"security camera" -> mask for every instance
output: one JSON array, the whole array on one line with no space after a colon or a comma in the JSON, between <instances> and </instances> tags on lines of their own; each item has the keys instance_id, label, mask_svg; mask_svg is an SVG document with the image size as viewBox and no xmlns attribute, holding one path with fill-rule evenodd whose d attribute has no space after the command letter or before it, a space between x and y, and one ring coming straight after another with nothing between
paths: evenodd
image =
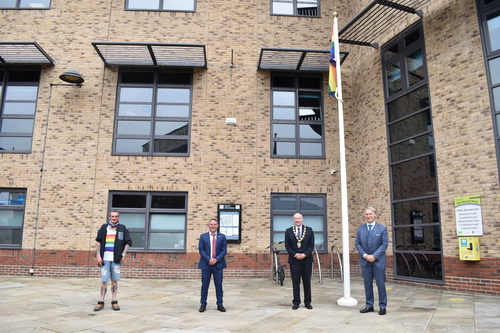
<instances>
[{"instance_id":1,"label":"security camera","mask_svg":"<svg viewBox=\"0 0 500 333\"><path fill-rule=\"evenodd\" d=\"M331 170L331 174L334 175L332 174L336 174L337 171L335 170Z\"/></svg>"}]
</instances>

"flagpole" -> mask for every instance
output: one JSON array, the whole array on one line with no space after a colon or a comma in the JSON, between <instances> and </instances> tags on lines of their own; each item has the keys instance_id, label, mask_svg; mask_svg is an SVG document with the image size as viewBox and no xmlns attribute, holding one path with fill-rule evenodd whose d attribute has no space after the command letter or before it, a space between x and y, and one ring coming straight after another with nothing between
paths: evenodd
<instances>
[{"instance_id":1,"label":"flagpole","mask_svg":"<svg viewBox=\"0 0 500 333\"><path fill-rule=\"evenodd\" d=\"M339 126L340 165L341 191L342 232L342 237L343 243L342 248L343 252L344 276L344 297L337 300L337 304L343 306L355 306L358 304L357 300L351 297L350 292L350 271L349 248L349 235L348 212L347 189L347 179L345 153L344 126L341 75L340 57L337 16L339 15L335 12L333 15L333 24L335 52L335 58L338 63L336 67L337 81L337 93Z\"/></svg>"}]
</instances>

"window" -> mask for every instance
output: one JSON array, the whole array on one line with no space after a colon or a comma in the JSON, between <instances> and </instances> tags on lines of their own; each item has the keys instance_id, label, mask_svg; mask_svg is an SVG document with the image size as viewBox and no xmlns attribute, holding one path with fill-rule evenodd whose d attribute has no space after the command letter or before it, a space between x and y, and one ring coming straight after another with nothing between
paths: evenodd
<instances>
[{"instance_id":1,"label":"window","mask_svg":"<svg viewBox=\"0 0 500 333\"><path fill-rule=\"evenodd\" d=\"M117 96L116 117L114 143L114 153L121 155L154 155L189 156L192 83L192 72L136 71L125 70L120 73L120 78Z\"/></svg>"},{"instance_id":2,"label":"window","mask_svg":"<svg viewBox=\"0 0 500 333\"><path fill-rule=\"evenodd\" d=\"M25 205L26 191L25 189L0 189L0 248L21 248Z\"/></svg>"},{"instance_id":3,"label":"window","mask_svg":"<svg viewBox=\"0 0 500 333\"><path fill-rule=\"evenodd\" d=\"M320 10L319 6L320 0L271 0L271 14L274 15L304 16L311 17L320 17Z\"/></svg>"},{"instance_id":4,"label":"window","mask_svg":"<svg viewBox=\"0 0 500 333\"><path fill-rule=\"evenodd\" d=\"M194 12L196 9L196 0L134 0L126 0L125 10L137 10L160 11L171 11Z\"/></svg>"},{"instance_id":5,"label":"window","mask_svg":"<svg viewBox=\"0 0 500 333\"><path fill-rule=\"evenodd\" d=\"M50 7L51 1L49 0L0 0L0 8L3 9L8 8L31 9L49 9Z\"/></svg>"},{"instance_id":6,"label":"window","mask_svg":"<svg viewBox=\"0 0 500 333\"><path fill-rule=\"evenodd\" d=\"M391 192L394 257L394 273L396 278L410 280L426 280L433 283L443 283L442 264L441 229L439 209L432 120L432 113L425 61L425 54L422 24L419 23L391 41L382 48L382 65L384 76L385 96L387 120Z\"/></svg>"},{"instance_id":7,"label":"window","mask_svg":"<svg viewBox=\"0 0 500 333\"><path fill-rule=\"evenodd\" d=\"M117 210L120 214L120 223L124 224L129 230L133 243L132 250L140 251L161 252L185 252L186 248L187 200L187 193L134 192L110 192L110 211Z\"/></svg>"},{"instance_id":8,"label":"window","mask_svg":"<svg viewBox=\"0 0 500 333\"><path fill-rule=\"evenodd\" d=\"M294 225L293 216L297 212L303 214L303 224L312 228L314 232L315 240L315 246L318 252L327 252L327 236L326 195L322 194L272 194L272 201L271 205L272 209L271 224L271 243L276 242L284 241L285 230Z\"/></svg>"},{"instance_id":9,"label":"window","mask_svg":"<svg viewBox=\"0 0 500 333\"><path fill-rule=\"evenodd\" d=\"M0 122L0 153L31 153L31 148L34 124L40 74L40 70L0 70L0 97L1 103Z\"/></svg>"},{"instance_id":10,"label":"window","mask_svg":"<svg viewBox=\"0 0 500 333\"><path fill-rule=\"evenodd\" d=\"M323 80L321 75L317 76L274 74L272 78L272 109L271 142L272 157L289 158L324 158L324 131L323 108Z\"/></svg>"}]
</instances>

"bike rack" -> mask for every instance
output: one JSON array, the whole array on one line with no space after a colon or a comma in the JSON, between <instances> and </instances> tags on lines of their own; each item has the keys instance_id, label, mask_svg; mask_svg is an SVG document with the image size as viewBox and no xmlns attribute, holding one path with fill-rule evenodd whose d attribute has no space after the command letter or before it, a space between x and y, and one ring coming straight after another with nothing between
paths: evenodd
<instances>
[{"instance_id":1,"label":"bike rack","mask_svg":"<svg viewBox=\"0 0 500 333\"><path fill-rule=\"evenodd\" d=\"M321 267L319 257L319 255L317 251L316 247L314 247L314 251L316 255L318 268L319 274L319 284L322 284L322 280ZM314 276L314 263L312 266L312 276Z\"/></svg>"},{"instance_id":2,"label":"bike rack","mask_svg":"<svg viewBox=\"0 0 500 333\"><path fill-rule=\"evenodd\" d=\"M339 263L340 273L340 278L339 283L342 283L344 278L343 277L343 273L342 262L338 248L334 245L332 245L330 254L331 264L331 270L332 280L334 277L334 271L333 266L334 268L333 261L333 250L335 249Z\"/></svg>"}]
</instances>

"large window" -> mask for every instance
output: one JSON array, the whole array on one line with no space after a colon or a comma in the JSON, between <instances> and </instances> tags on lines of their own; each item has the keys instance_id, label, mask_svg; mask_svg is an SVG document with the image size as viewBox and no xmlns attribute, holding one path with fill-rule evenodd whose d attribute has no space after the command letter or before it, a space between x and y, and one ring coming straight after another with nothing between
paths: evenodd
<instances>
[{"instance_id":1,"label":"large window","mask_svg":"<svg viewBox=\"0 0 500 333\"><path fill-rule=\"evenodd\" d=\"M271 0L271 14L274 15L304 16L311 17L320 17L320 0Z\"/></svg>"},{"instance_id":2,"label":"large window","mask_svg":"<svg viewBox=\"0 0 500 333\"><path fill-rule=\"evenodd\" d=\"M142 71L123 70L120 74L117 97L114 143L114 153L121 155L155 155L188 156L190 143L190 129L192 90L192 72Z\"/></svg>"},{"instance_id":3,"label":"large window","mask_svg":"<svg viewBox=\"0 0 500 333\"><path fill-rule=\"evenodd\" d=\"M119 212L120 216L120 222L129 229L133 243L131 250L157 252L185 252L186 246L187 202L187 193L138 192L110 192L110 211L115 210Z\"/></svg>"},{"instance_id":4,"label":"large window","mask_svg":"<svg viewBox=\"0 0 500 333\"><path fill-rule=\"evenodd\" d=\"M0 189L0 248L21 248L22 242L23 225L24 217L26 190L22 189Z\"/></svg>"},{"instance_id":5,"label":"large window","mask_svg":"<svg viewBox=\"0 0 500 333\"><path fill-rule=\"evenodd\" d=\"M315 240L315 245L318 252L327 252L327 225L326 202L326 195L322 194L272 194L272 201L271 205L272 209L271 224L271 242L277 242L284 241L285 230L294 226L293 216L296 212L303 214L303 224L312 228L314 232Z\"/></svg>"},{"instance_id":6,"label":"large window","mask_svg":"<svg viewBox=\"0 0 500 333\"><path fill-rule=\"evenodd\" d=\"M40 70L0 70L0 99L1 103L0 116L0 153L27 153L31 152L32 140L36 108L40 75Z\"/></svg>"},{"instance_id":7,"label":"large window","mask_svg":"<svg viewBox=\"0 0 500 333\"><path fill-rule=\"evenodd\" d=\"M0 0L0 9L9 8L9 9L13 8L26 9L49 9L50 7L51 1L49 0Z\"/></svg>"},{"instance_id":8,"label":"large window","mask_svg":"<svg viewBox=\"0 0 500 333\"><path fill-rule=\"evenodd\" d=\"M384 78L389 157L390 168L394 265L395 278L410 280L426 280L433 283L444 283L443 277L440 215L438 201L438 191L435 160L435 149L433 137L432 114L429 91L422 24L418 23L391 41L381 49Z\"/></svg>"},{"instance_id":9,"label":"large window","mask_svg":"<svg viewBox=\"0 0 500 333\"><path fill-rule=\"evenodd\" d=\"M160 11L171 11L194 12L196 9L196 0L127 0L125 10L137 10Z\"/></svg>"},{"instance_id":10,"label":"large window","mask_svg":"<svg viewBox=\"0 0 500 333\"><path fill-rule=\"evenodd\" d=\"M321 75L313 76L275 73L272 77L272 94L271 153L271 157L292 158L324 158L324 129L323 106L323 80Z\"/></svg>"}]
</instances>

